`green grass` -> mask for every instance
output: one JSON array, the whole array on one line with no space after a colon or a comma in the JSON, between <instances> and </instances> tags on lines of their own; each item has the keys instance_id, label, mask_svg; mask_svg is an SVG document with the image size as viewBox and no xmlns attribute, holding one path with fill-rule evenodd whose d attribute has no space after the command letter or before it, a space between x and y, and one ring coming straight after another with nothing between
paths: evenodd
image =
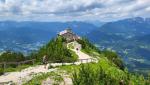
<instances>
[{"instance_id":1,"label":"green grass","mask_svg":"<svg viewBox=\"0 0 150 85\"><path fill-rule=\"evenodd\" d=\"M75 69L79 69L80 67L80 65L67 65L69 66L64 66L58 67L58 70L65 70L66 72L71 74Z\"/></svg>"}]
</instances>

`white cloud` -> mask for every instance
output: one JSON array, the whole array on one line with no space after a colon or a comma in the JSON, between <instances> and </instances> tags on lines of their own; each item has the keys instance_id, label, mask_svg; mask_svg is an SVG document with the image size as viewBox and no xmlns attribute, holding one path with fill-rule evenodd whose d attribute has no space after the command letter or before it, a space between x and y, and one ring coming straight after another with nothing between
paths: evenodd
<instances>
[{"instance_id":1,"label":"white cloud","mask_svg":"<svg viewBox=\"0 0 150 85\"><path fill-rule=\"evenodd\" d=\"M0 0L0 19L3 20L36 20L53 21L57 20L55 21L78 20L96 20L107 21L119 19L129 17L137 17L135 16L149 17L148 14L150 11L150 0Z\"/></svg>"}]
</instances>

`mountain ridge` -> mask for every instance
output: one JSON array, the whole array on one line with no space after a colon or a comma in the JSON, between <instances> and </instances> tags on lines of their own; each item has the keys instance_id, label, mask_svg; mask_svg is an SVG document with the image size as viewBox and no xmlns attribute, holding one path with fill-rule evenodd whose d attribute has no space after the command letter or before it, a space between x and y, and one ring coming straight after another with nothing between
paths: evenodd
<instances>
[{"instance_id":1,"label":"mountain ridge","mask_svg":"<svg viewBox=\"0 0 150 85\"><path fill-rule=\"evenodd\" d=\"M101 49L106 49L108 48L115 51L121 55L127 64L132 64L133 66L133 67L130 68L133 70L137 70L136 68L142 68L143 65L147 65L150 66L148 63L150 61L148 55L149 57L150 47L149 43L150 31L150 22L149 20L150 18L144 18L138 17L136 18L132 18L116 21L114 22L110 22L105 24L98 29L95 30L88 34L87 35L90 40L97 45L99 45ZM146 62L139 62L140 59L144 61ZM139 63L139 64L131 62L134 61L135 61ZM145 69L150 70L149 68L145 68ZM137 67L134 68L134 67L135 66ZM96 37L97 36L99 37Z\"/></svg>"},{"instance_id":2,"label":"mountain ridge","mask_svg":"<svg viewBox=\"0 0 150 85\"><path fill-rule=\"evenodd\" d=\"M63 30L69 27L74 29L72 30L75 31L77 34L85 36L83 35L87 34L90 31L97 28L96 26L88 23L82 22L38 22L26 21L22 22L8 21L0 21L0 42L1 46L0 47L0 51L8 50L21 51L25 52L27 54L28 52L39 48L40 47L36 45L42 45L49 41L50 39L56 35L57 35L58 32ZM30 47L34 45L36 46L32 47ZM85 29L86 27L86 31ZM26 48L27 47L29 48ZM29 49L30 48L32 49Z\"/></svg>"}]
</instances>

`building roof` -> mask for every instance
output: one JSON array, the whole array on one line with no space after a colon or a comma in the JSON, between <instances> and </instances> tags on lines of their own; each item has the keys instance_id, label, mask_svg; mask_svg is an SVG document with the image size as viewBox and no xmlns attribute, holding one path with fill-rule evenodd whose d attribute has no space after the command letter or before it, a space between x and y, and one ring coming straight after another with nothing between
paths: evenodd
<instances>
[{"instance_id":1,"label":"building roof","mask_svg":"<svg viewBox=\"0 0 150 85\"><path fill-rule=\"evenodd\" d=\"M63 34L67 33L67 30L63 30L65 31L61 31L59 34L59 35L63 35Z\"/></svg>"},{"instance_id":2,"label":"building roof","mask_svg":"<svg viewBox=\"0 0 150 85\"><path fill-rule=\"evenodd\" d=\"M63 36L67 41L68 42L69 42L80 39L80 37L73 33L71 29L66 29L66 30L59 32L59 34L57 35Z\"/></svg>"},{"instance_id":3,"label":"building roof","mask_svg":"<svg viewBox=\"0 0 150 85\"><path fill-rule=\"evenodd\" d=\"M71 30L72 29L67 29L58 33L60 34L58 35L62 35L68 33L72 33Z\"/></svg>"}]
</instances>

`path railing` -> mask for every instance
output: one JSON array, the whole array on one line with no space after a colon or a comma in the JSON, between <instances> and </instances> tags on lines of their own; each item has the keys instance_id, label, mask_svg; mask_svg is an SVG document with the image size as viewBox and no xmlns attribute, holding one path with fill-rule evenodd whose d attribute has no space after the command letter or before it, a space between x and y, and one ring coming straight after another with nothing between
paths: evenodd
<instances>
[{"instance_id":1,"label":"path railing","mask_svg":"<svg viewBox=\"0 0 150 85\"><path fill-rule=\"evenodd\" d=\"M93 58L90 58L86 59L79 59L78 61L66 63L67 62L54 61L56 62L48 61L48 62L50 66L55 66L53 67L57 66L59 66L63 65L61 66L66 65L79 65L85 63L97 62L97 59ZM57 62L59 63L56 63Z\"/></svg>"},{"instance_id":2,"label":"path railing","mask_svg":"<svg viewBox=\"0 0 150 85\"><path fill-rule=\"evenodd\" d=\"M2 65L2 66L5 71L5 68L7 68L7 65L14 65L18 66L22 64L32 63L33 65L35 63L35 59L31 59L33 60L28 60L17 62L1 62L0 65Z\"/></svg>"}]
</instances>

